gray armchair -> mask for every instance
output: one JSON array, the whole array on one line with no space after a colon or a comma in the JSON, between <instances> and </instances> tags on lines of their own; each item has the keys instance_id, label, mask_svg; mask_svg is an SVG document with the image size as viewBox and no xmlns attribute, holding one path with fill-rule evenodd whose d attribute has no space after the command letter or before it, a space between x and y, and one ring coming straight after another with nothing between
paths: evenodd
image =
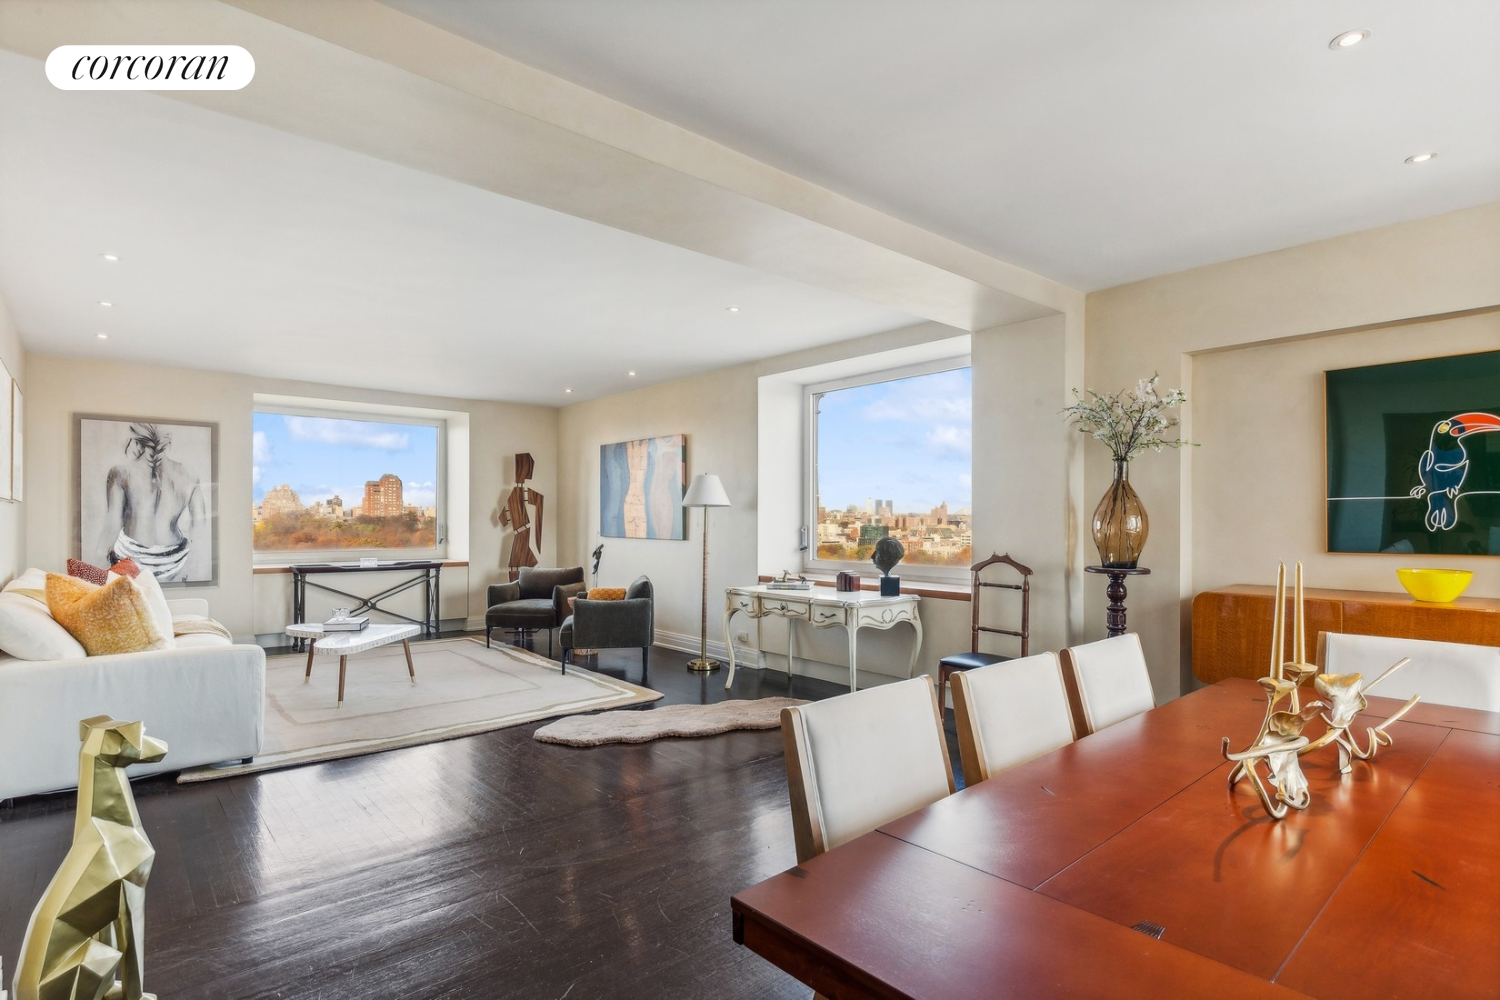
<instances>
[{"instance_id":1,"label":"gray armchair","mask_svg":"<svg viewBox=\"0 0 1500 1000\"><path fill-rule=\"evenodd\" d=\"M583 567L543 568L526 567L521 569L517 581L489 586L487 592L488 608L485 615L486 631L486 646L490 645L492 631L497 628L516 631L520 633L545 629L549 639L549 658L552 653L552 630L558 627L568 615L568 599L586 592Z\"/></svg>"},{"instance_id":2,"label":"gray armchair","mask_svg":"<svg viewBox=\"0 0 1500 1000\"><path fill-rule=\"evenodd\" d=\"M647 577L641 576L630 585L623 600L613 601L575 600L573 614L563 622L558 636L562 651L561 661L564 674L573 649L639 647L642 652L642 685L647 682L649 650L653 640L654 618L654 594L652 585Z\"/></svg>"}]
</instances>

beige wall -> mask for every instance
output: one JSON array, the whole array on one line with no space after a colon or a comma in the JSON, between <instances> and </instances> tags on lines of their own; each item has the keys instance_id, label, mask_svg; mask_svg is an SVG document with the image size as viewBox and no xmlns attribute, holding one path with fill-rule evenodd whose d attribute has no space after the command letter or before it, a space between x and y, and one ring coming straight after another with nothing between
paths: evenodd
<instances>
[{"instance_id":1,"label":"beige wall","mask_svg":"<svg viewBox=\"0 0 1500 1000\"><path fill-rule=\"evenodd\" d=\"M784 502L771 511L760 497L768 483L800 484L803 442L799 424L762 413L763 406L798 406L801 397L773 381L768 393L760 392L761 377L830 366L845 359L907 351L962 334L938 323L733 367L682 381L567 407L559 419L560 493L564 497L560 551L564 562L582 562L598 541L598 457L601 444L659 434L686 433L689 475L711 472L720 476L735 506L712 511L708 633L712 647L722 643L722 596L725 588L754 581L758 573L795 568L797 516L788 521ZM1039 572L1033 615L1033 649L1055 648L1065 643L1067 616L1068 433L1057 412L1062 407L1067 333L1061 316L975 333L969 345L974 367L974 453L976 549L1008 551ZM658 642L695 641L699 631L701 538L699 512L693 511L688 542L606 538L600 583L620 586L643 572L651 577L658 591ZM919 670L934 674L938 657L968 647L968 605L960 601L927 601L922 608L925 633ZM860 664L882 674L904 673L911 654L911 633L899 628L878 638L862 633ZM798 635L799 657L808 657L807 672L835 679L846 677L842 629ZM762 638L770 666L780 666L787 641L784 624L767 621ZM736 617L732 631L757 634L753 624Z\"/></svg>"},{"instance_id":2,"label":"beige wall","mask_svg":"<svg viewBox=\"0 0 1500 1000\"><path fill-rule=\"evenodd\" d=\"M27 505L23 502L0 502L0 583L6 582L24 569L25 531L25 509ZM0 359L27 396L27 410L23 424L24 433L25 420L30 418L30 389L25 372L26 357L4 299L0 297ZM23 497L30 493L23 475ZM8 396L2 403L9 406Z\"/></svg>"},{"instance_id":3,"label":"beige wall","mask_svg":"<svg viewBox=\"0 0 1500 1000\"><path fill-rule=\"evenodd\" d=\"M1321 450L1321 393L1315 374L1324 369L1446 354L1418 327L1363 331L1359 328L1500 305L1500 203L1179 273L1091 294L1086 301L1086 384L1110 392L1158 370L1167 385L1185 385L1190 399L1185 416L1188 436L1204 445L1178 453L1147 454L1132 464L1131 477L1151 517L1151 534L1142 561L1153 574L1130 584L1129 623L1143 638L1158 699L1173 697L1189 685L1190 600L1197 591L1226 582L1263 582L1273 577L1277 557L1308 559L1315 567L1311 582L1394 591L1393 569L1400 558L1388 556L1321 556L1322 475L1301 450L1309 440ZM1111 474L1106 451L1089 442L1086 451L1086 510L1101 496ZM1089 639L1103 636L1102 581L1087 589L1086 628ZM1465 349L1500 348L1491 326L1463 326ZM1300 346L1216 355L1207 352L1316 337ZM1483 576L1471 593L1496 596L1496 571L1474 561ZM1268 500L1264 484L1280 478L1276 499ZM1245 536L1269 539L1257 548Z\"/></svg>"},{"instance_id":4,"label":"beige wall","mask_svg":"<svg viewBox=\"0 0 1500 1000\"><path fill-rule=\"evenodd\" d=\"M1325 553L1323 371L1335 368L1402 361L1428 356L1490 350L1500 347L1500 313L1489 313L1201 355L1194 359L1193 389L1202 401L1194 411L1194 436L1205 443L1193 457L1191 518L1197 543L1192 550L1192 580L1199 590L1246 582L1273 583L1277 558L1304 560L1309 586L1397 591L1394 569L1399 566L1457 566L1475 571L1471 595L1500 595L1500 559L1483 557ZM1242 519L1247 511L1255 512L1257 526L1275 525L1274 535L1246 529ZM1240 457L1264 451L1273 442L1275 455L1265 462L1245 463Z\"/></svg>"},{"instance_id":5,"label":"beige wall","mask_svg":"<svg viewBox=\"0 0 1500 1000\"><path fill-rule=\"evenodd\" d=\"M514 452L529 451L536 460L535 486L554 504L557 491L556 410L545 407L400 394L211 372L32 355L29 359L27 393L28 501L26 563L51 569L72 555L77 513L73 496L73 414L115 413L218 423L219 440L218 475L219 584L210 588L191 588L191 595L208 598L214 614L241 640L279 630L291 617L290 577L251 574L251 421L255 393L431 408L469 414L468 570L443 570L443 617L482 620L485 585L504 579L502 537L498 522L498 501L512 483ZM550 562L556 549L556 534L544 539L543 559ZM363 593L357 585L340 588Z\"/></svg>"}]
</instances>

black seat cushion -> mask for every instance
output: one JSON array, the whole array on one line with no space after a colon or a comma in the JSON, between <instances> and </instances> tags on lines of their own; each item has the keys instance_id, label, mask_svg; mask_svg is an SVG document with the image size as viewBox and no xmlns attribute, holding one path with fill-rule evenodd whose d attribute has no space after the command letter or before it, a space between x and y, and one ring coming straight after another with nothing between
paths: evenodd
<instances>
[{"instance_id":1,"label":"black seat cushion","mask_svg":"<svg viewBox=\"0 0 1500 1000\"><path fill-rule=\"evenodd\" d=\"M553 601L549 597L512 601L489 609L486 614L487 624L515 628L538 628L549 629L556 624Z\"/></svg>"},{"instance_id":2,"label":"black seat cushion","mask_svg":"<svg viewBox=\"0 0 1500 1000\"><path fill-rule=\"evenodd\" d=\"M981 653L964 652L943 657L940 661L940 665L955 670L967 670L991 665L1013 659L1009 656Z\"/></svg>"}]
</instances>

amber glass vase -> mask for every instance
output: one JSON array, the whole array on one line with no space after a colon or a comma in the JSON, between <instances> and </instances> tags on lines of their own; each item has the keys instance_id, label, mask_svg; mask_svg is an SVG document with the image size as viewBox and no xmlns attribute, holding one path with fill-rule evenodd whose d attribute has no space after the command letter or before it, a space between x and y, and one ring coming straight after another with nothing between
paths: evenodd
<instances>
[{"instance_id":1,"label":"amber glass vase","mask_svg":"<svg viewBox=\"0 0 1500 1000\"><path fill-rule=\"evenodd\" d=\"M1099 503L1093 515L1093 535L1102 565L1108 568L1136 568L1149 533L1147 513L1128 479L1128 460L1115 460L1113 481Z\"/></svg>"}]
</instances>

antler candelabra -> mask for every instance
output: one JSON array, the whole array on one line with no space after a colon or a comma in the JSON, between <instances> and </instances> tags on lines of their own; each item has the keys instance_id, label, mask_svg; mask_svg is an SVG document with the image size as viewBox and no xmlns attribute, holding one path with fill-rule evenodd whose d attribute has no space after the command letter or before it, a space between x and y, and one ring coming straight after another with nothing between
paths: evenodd
<instances>
[{"instance_id":1,"label":"antler candelabra","mask_svg":"<svg viewBox=\"0 0 1500 1000\"><path fill-rule=\"evenodd\" d=\"M1397 712L1377 726L1368 728L1366 746L1349 732L1357 716L1369 706L1364 694L1410 661L1404 657L1367 684L1361 674L1321 674L1306 659L1305 619L1302 563L1296 563L1293 636L1293 660L1284 662L1286 587L1284 562L1278 568L1269 673L1258 680L1267 697L1266 716L1253 743L1240 753L1229 752L1230 737L1223 737L1222 750L1225 759L1235 763L1228 776L1231 787L1248 777L1267 813L1277 820L1285 817L1288 808L1305 809L1310 801L1309 786L1298 759L1331 743L1338 745L1340 774L1352 770L1351 757L1372 760L1380 746L1393 743L1386 728L1404 716L1421 698L1414 694ZM1299 689L1311 677L1319 699L1300 705ZM1305 726L1315 718L1321 718L1327 729L1313 740L1302 734Z\"/></svg>"}]
</instances>

